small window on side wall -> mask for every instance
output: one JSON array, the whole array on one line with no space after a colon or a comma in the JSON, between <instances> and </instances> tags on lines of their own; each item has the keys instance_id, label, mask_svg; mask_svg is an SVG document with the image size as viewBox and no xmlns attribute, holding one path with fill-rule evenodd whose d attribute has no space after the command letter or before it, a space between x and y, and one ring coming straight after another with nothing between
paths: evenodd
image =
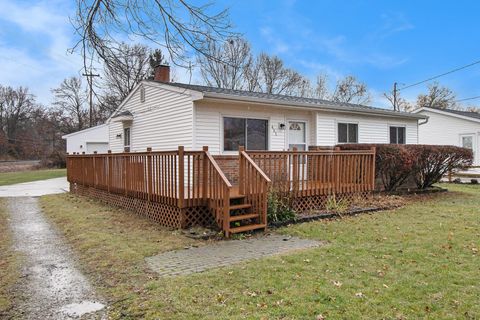
<instances>
[{"instance_id":1,"label":"small window on side wall","mask_svg":"<svg viewBox=\"0 0 480 320\"><path fill-rule=\"evenodd\" d=\"M130 127L126 127L125 129L124 127L124 148L128 148L130 147L131 137L131 131Z\"/></svg>"},{"instance_id":2,"label":"small window on side wall","mask_svg":"<svg viewBox=\"0 0 480 320\"><path fill-rule=\"evenodd\" d=\"M341 143L358 143L358 124L352 123L338 123L338 142Z\"/></svg>"},{"instance_id":3,"label":"small window on side wall","mask_svg":"<svg viewBox=\"0 0 480 320\"><path fill-rule=\"evenodd\" d=\"M390 128L390 143L393 144L405 144L406 142L406 127L392 126Z\"/></svg>"},{"instance_id":4,"label":"small window on side wall","mask_svg":"<svg viewBox=\"0 0 480 320\"><path fill-rule=\"evenodd\" d=\"M142 86L140 89L140 100L142 103L145 102L145 87Z\"/></svg>"}]
</instances>

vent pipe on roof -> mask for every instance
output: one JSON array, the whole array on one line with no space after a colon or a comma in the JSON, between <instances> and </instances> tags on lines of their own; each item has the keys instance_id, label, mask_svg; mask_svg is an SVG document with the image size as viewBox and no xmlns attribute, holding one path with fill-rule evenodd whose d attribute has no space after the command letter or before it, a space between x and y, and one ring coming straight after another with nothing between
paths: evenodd
<instances>
[{"instance_id":1,"label":"vent pipe on roof","mask_svg":"<svg viewBox=\"0 0 480 320\"><path fill-rule=\"evenodd\" d=\"M170 66L166 65L160 64L154 68L154 80L164 82L170 82Z\"/></svg>"}]
</instances>

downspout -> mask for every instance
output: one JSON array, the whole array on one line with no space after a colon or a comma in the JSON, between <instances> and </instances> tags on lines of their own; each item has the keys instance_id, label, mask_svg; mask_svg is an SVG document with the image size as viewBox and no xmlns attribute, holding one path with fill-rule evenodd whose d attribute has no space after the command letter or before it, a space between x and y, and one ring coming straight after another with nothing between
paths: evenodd
<instances>
[{"instance_id":1,"label":"downspout","mask_svg":"<svg viewBox=\"0 0 480 320\"><path fill-rule=\"evenodd\" d=\"M429 121L429 117L428 116L426 117L424 122L420 122L418 125L420 126L421 125L427 124Z\"/></svg>"},{"instance_id":2,"label":"downspout","mask_svg":"<svg viewBox=\"0 0 480 320\"><path fill-rule=\"evenodd\" d=\"M417 132L417 145L419 142L419 132L418 127L421 125L427 124L429 120L429 118L427 115L424 122L420 122L418 123Z\"/></svg>"}]
</instances>

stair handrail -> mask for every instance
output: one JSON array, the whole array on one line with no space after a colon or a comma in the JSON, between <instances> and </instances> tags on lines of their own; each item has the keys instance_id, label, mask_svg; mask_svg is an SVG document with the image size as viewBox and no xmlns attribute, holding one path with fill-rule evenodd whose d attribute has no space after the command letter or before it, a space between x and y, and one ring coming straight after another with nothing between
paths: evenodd
<instances>
[{"instance_id":1,"label":"stair handrail","mask_svg":"<svg viewBox=\"0 0 480 320\"><path fill-rule=\"evenodd\" d=\"M207 203L207 206L214 211L216 223L224 232L228 237L230 224L230 192L232 188L232 185L206 147L203 149L206 161L204 168L204 197Z\"/></svg>"},{"instance_id":2,"label":"stair handrail","mask_svg":"<svg viewBox=\"0 0 480 320\"><path fill-rule=\"evenodd\" d=\"M271 184L271 180L253 160L248 154L242 145L239 149L239 193L245 195L247 201L252 205L253 209L260 215L260 219L265 226L267 225L267 201L269 189Z\"/></svg>"}]
</instances>

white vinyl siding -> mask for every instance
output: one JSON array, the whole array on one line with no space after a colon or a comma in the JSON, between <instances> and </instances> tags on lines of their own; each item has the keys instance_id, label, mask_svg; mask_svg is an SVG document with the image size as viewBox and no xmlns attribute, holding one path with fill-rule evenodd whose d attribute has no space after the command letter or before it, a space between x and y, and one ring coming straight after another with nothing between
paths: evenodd
<instances>
[{"instance_id":1,"label":"white vinyl siding","mask_svg":"<svg viewBox=\"0 0 480 320\"><path fill-rule=\"evenodd\" d=\"M307 145L311 145L315 143L310 139L314 136L314 114L309 111L280 108L269 106L257 106L241 104L237 104L225 101L225 103L209 102L195 102L195 149L199 149L206 144L212 154L231 153L235 152L223 152L222 148L223 136L223 117L242 117L256 119L264 119L268 120L268 140L269 150L281 151L288 149L287 132L288 121L305 121L307 124ZM279 128L279 124L286 124L284 129Z\"/></svg>"},{"instance_id":2,"label":"white vinyl siding","mask_svg":"<svg viewBox=\"0 0 480 320\"><path fill-rule=\"evenodd\" d=\"M465 135L472 135L475 154L475 158L474 165L480 165L480 123L464 119L458 118L454 116L440 114L426 110L420 112L420 114L428 115L429 119L427 123L419 126L419 143L422 144L447 145L461 146L461 137Z\"/></svg>"},{"instance_id":3,"label":"white vinyl siding","mask_svg":"<svg viewBox=\"0 0 480 320\"><path fill-rule=\"evenodd\" d=\"M154 86L144 85L145 89L145 102L140 102L140 90L136 91L121 111L129 110L133 115L134 119L131 124L127 124L131 129L130 151L135 152L146 151L147 147L152 147L153 151L170 150L178 149L178 146L183 146L187 149L191 149L193 142L193 104L190 96L187 92L183 93L176 92ZM109 132L111 152L119 152L123 151L123 132L124 126L122 122L115 122L113 117Z\"/></svg>"},{"instance_id":4,"label":"white vinyl siding","mask_svg":"<svg viewBox=\"0 0 480 320\"><path fill-rule=\"evenodd\" d=\"M338 144L338 123L354 123L358 124L358 143L389 143L389 130L390 126L401 126L406 127L406 144L414 144L418 143L418 127L416 119L403 119L375 116L352 115L336 113L317 112L317 126L316 130L317 134L317 144L321 146L332 146Z\"/></svg>"}]
</instances>

